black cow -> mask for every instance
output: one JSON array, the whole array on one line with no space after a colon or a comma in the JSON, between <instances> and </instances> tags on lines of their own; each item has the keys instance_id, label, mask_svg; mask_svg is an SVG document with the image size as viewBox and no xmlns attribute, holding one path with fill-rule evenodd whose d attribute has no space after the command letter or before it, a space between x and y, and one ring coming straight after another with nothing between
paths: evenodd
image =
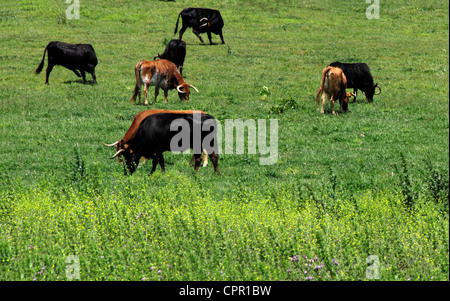
<instances>
[{"instance_id":1,"label":"black cow","mask_svg":"<svg viewBox=\"0 0 450 301\"><path fill-rule=\"evenodd\" d=\"M56 41L51 41L46 47L40 64L35 71L35 74L39 74L42 70L44 65L45 53L48 52L48 66L46 70L46 79L45 83L48 84L48 79L52 70L55 65L61 65L74 72L78 77L82 77L85 84L86 82L85 71L91 74L93 79L93 83L96 84L95 68L98 62L94 49L91 44L72 44Z\"/></svg>"},{"instance_id":2,"label":"black cow","mask_svg":"<svg viewBox=\"0 0 450 301\"><path fill-rule=\"evenodd\" d=\"M337 67L342 69L347 79L347 88L353 88L354 90L353 96L354 96L353 103L356 99L358 89L362 91L365 95L368 102L373 102L373 95L377 95L380 94L381 90L380 86L376 83L374 86L372 74L370 72L369 66L365 63L341 63L337 61L332 63L328 65L330 66ZM375 88L379 89L378 93L375 93Z\"/></svg>"},{"instance_id":3,"label":"black cow","mask_svg":"<svg viewBox=\"0 0 450 301\"><path fill-rule=\"evenodd\" d=\"M182 74L182 71L185 58L186 54L186 42L183 41L179 39L172 39L167 45L163 53L164 54L159 54L152 59L154 60L157 58L169 60L175 64L178 69L179 67L180 74Z\"/></svg>"},{"instance_id":4,"label":"black cow","mask_svg":"<svg viewBox=\"0 0 450 301\"><path fill-rule=\"evenodd\" d=\"M188 27L193 27L193 33L199 38L202 43L204 43L203 39L198 35L201 33L207 33L211 45L213 44L211 38L211 32L219 35L222 41L222 44L225 44L222 33L222 29L224 24L221 14L218 10L203 8L194 8L190 7L184 9L179 13L175 29L174 34L176 34L178 29L178 22L181 15L182 21L182 27L179 33L179 39L181 40L183 34Z\"/></svg>"},{"instance_id":5,"label":"black cow","mask_svg":"<svg viewBox=\"0 0 450 301\"><path fill-rule=\"evenodd\" d=\"M216 132L217 132L217 126L216 121L212 115L198 113L193 114L185 113L158 113L150 115L141 122L134 138L129 140L124 144L122 140L108 146L118 146L118 150L111 160L121 154L125 159L124 171L126 175L125 165L131 175L135 172L141 157L151 158L153 163L151 174L155 171L158 162L163 172L165 171L164 163L163 152L168 151L184 151L188 149L194 149L195 164L194 169L197 172L202 159L202 150L205 149L213 163L216 174L220 174L218 167L218 148Z\"/></svg>"}]
</instances>

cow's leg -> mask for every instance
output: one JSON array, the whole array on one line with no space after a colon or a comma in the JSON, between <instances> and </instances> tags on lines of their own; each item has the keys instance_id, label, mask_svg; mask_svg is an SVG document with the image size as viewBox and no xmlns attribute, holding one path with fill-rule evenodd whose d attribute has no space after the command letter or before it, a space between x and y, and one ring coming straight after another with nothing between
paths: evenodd
<instances>
[{"instance_id":1,"label":"cow's leg","mask_svg":"<svg viewBox=\"0 0 450 301\"><path fill-rule=\"evenodd\" d=\"M225 44L223 37L222 30L220 30L219 35L221 39L223 45L224 44Z\"/></svg>"},{"instance_id":2,"label":"cow's leg","mask_svg":"<svg viewBox=\"0 0 450 301\"><path fill-rule=\"evenodd\" d=\"M343 112L348 112L348 99L346 103L345 99L345 97L342 101L342 103L341 107Z\"/></svg>"},{"instance_id":3,"label":"cow's leg","mask_svg":"<svg viewBox=\"0 0 450 301\"><path fill-rule=\"evenodd\" d=\"M356 102L357 92L357 88L354 88L354 93L353 102Z\"/></svg>"},{"instance_id":4,"label":"cow's leg","mask_svg":"<svg viewBox=\"0 0 450 301\"><path fill-rule=\"evenodd\" d=\"M152 160L152 168L150 174L153 174L155 172L157 164L158 164L158 160L156 156L154 155L151 156Z\"/></svg>"},{"instance_id":5,"label":"cow's leg","mask_svg":"<svg viewBox=\"0 0 450 301\"><path fill-rule=\"evenodd\" d=\"M208 30L207 35L211 46L212 44L213 46L212 39L211 32L209 31Z\"/></svg>"},{"instance_id":6,"label":"cow's leg","mask_svg":"<svg viewBox=\"0 0 450 301\"><path fill-rule=\"evenodd\" d=\"M195 172L197 172L201 163L202 158L201 154L194 154L195 159L195 163L194 168Z\"/></svg>"},{"instance_id":7,"label":"cow's leg","mask_svg":"<svg viewBox=\"0 0 450 301\"><path fill-rule=\"evenodd\" d=\"M206 167L208 164L208 155L206 149L203 149L201 156L202 158L203 163L202 167ZM194 164L195 160L195 156L193 155L189 163L190 167L191 166Z\"/></svg>"},{"instance_id":8,"label":"cow's leg","mask_svg":"<svg viewBox=\"0 0 450 301\"><path fill-rule=\"evenodd\" d=\"M344 111L344 99L345 98L341 97L339 98L340 112L341 113L345 112Z\"/></svg>"},{"instance_id":9,"label":"cow's leg","mask_svg":"<svg viewBox=\"0 0 450 301\"><path fill-rule=\"evenodd\" d=\"M142 83L140 83L136 85L135 90L137 89L138 91L138 105L142 104L141 103L141 93Z\"/></svg>"},{"instance_id":10,"label":"cow's leg","mask_svg":"<svg viewBox=\"0 0 450 301\"><path fill-rule=\"evenodd\" d=\"M164 161L163 154L161 153L156 154L157 158L158 156L158 161L161 168L161 171L164 172L165 172Z\"/></svg>"},{"instance_id":11,"label":"cow's leg","mask_svg":"<svg viewBox=\"0 0 450 301\"><path fill-rule=\"evenodd\" d=\"M164 93L165 103L169 102L168 101L168 89L166 88L164 89Z\"/></svg>"},{"instance_id":12,"label":"cow's leg","mask_svg":"<svg viewBox=\"0 0 450 301\"><path fill-rule=\"evenodd\" d=\"M77 77L81 77L80 73L76 70L74 69L69 69L74 72Z\"/></svg>"},{"instance_id":13,"label":"cow's leg","mask_svg":"<svg viewBox=\"0 0 450 301\"><path fill-rule=\"evenodd\" d=\"M199 39L203 44L204 42L203 40L197 31L193 29L192 31Z\"/></svg>"},{"instance_id":14,"label":"cow's leg","mask_svg":"<svg viewBox=\"0 0 450 301\"><path fill-rule=\"evenodd\" d=\"M93 79L93 83L96 84L97 84L95 72L95 66L91 65L93 64L88 64L88 68L87 73L88 71L91 75Z\"/></svg>"},{"instance_id":15,"label":"cow's leg","mask_svg":"<svg viewBox=\"0 0 450 301\"><path fill-rule=\"evenodd\" d=\"M144 91L144 105L148 105L148 100L147 96L149 87L149 83L147 82L145 82ZM139 102L140 104L140 101Z\"/></svg>"},{"instance_id":16,"label":"cow's leg","mask_svg":"<svg viewBox=\"0 0 450 301\"><path fill-rule=\"evenodd\" d=\"M46 70L46 79L45 84L47 84L48 86L49 82L48 83L49 76L54 66L54 64L50 63L50 60L48 63L48 66Z\"/></svg>"},{"instance_id":17,"label":"cow's leg","mask_svg":"<svg viewBox=\"0 0 450 301\"><path fill-rule=\"evenodd\" d=\"M179 32L179 40L182 40L182 37L184 33L187 28L188 27L183 26L182 27Z\"/></svg>"},{"instance_id":18,"label":"cow's leg","mask_svg":"<svg viewBox=\"0 0 450 301\"><path fill-rule=\"evenodd\" d=\"M80 70L82 78L83 78L83 83L86 83L86 75L84 70Z\"/></svg>"},{"instance_id":19,"label":"cow's leg","mask_svg":"<svg viewBox=\"0 0 450 301\"><path fill-rule=\"evenodd\" d=\"M93 79L93 84L97 84L96 77L94 69L92 72L90 72Z\"/></svg>"},{"instance_id":20,"label":"cow's leg","mask_svg":"<svg viewBox=\"0 0 450 301\"><path fill-rule=\"evenodd\" d=\"M154 102L156 102L157 97L159 94L159 88L160 87L156 86L155 87Z\"/></svg>"},{"instance_id":21,"label":"cow's leg","mask_svg":"<svg viewBox=\"0 0 450 301\"><path fill-rule=\"evenodd\" d=\"M219 158L218 154L214 153L210 154L209 155L209 156L213 164L215 172L219 175L220 175L220 173L218 167L218 158Z\"/></svg>"},{"instance_id":22,"label":"cow's leg","mask_svg":"<svg viewBox=\"0 0 450 301\"><path fill-rule=\"evenodd\" d=\"M208 155L206 149L203 149L202 154L203 163L203 167L206 167L208 164Z\"/></svg>"},{"instance_id":23,"label":"cow's leg","mask_svg":"<svg viewBox=\"0 0 450 301\"><path fill-rule=\"evenodd\" d=\"M334 109L334 104L335 100L333 95L332 94L330 101L332 113L334 115L336 115L336 113Z\"/></svg>"},{"instance_id":24,"label":"cow's leg","mask_svg":"<svg viewBox=\"0 0 450 301\"><path fill-rule=\"evenodd\" d=\"M322 93L322 103L320 112L323 114L324 114L324 107L326 100L327 96L326 93Z\"/></svg>"}]
</instances>

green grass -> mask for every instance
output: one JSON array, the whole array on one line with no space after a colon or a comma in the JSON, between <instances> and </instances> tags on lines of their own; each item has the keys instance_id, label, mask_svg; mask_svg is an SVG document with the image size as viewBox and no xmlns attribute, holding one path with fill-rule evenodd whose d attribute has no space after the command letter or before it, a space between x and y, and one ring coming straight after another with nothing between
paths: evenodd
<instances>
[{"instance_id":1,"label":"green grass","mask_svg":"<svg viewBox=\"0 0 450 301\"><path fill-rule=\"evenodd\" d=\"M381 2L379 20L366 20L366 1L199 1L194 4L188 1L81 1L80 19L66 20L64 1L23 1L3 1L0 5L0 132L0 280L66 280L67 255L79 256L81 280L303 280L310 275L315 280L366 280L366 257L376 254L380 261L380 280L448 280L449 272L448 190L449 158L449 36L448 1L405 1ZM132 177L124 177L122 167L108 158L114 153L100 143L121 139L136 113L149 108L200 109L214 116L223 124L226 119L278 119L278 164L259 166L259 155L221 154L219 162L220 176L215 175L211 165L194 173L187 155L165 154L166 174L158 169L151 177L148 161ZM189 29L183 36L188 45L184 70L185 80L199 89L187 104L179 101L175 92L169 91L169 104L164 104L162 94L150 108L129 104L134 85L134 64L162 52L167 41L172 38L178 11L189 6L219 8L225 21L224 33L225 45L203 45ZM349 104L350 113L331 116L329 103L323 116L314 101L323 67L335 60L367 63L383 91L369 105L360 93L357 102ZM84 85L70 70L56 66L46 87L44 74L33 75L47 43L53 40L92 44L100 61L96 69L98 85ZM302 267L317 258L305 275ZM221 40L213 34L213 42Z\"/></svg>"}]
</instances>

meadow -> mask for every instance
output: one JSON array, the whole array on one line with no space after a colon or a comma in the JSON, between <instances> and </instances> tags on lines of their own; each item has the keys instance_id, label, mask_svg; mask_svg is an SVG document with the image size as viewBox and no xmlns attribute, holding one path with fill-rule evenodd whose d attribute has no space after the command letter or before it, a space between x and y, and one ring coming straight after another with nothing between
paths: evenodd
<instances>
[{"instance_id":1,"label":"meadow","mask_svg":"<svg viewBox=\"0 0 450 301\"><path fill-rule=\"evenodd\" d=\"M0 5L0 280L185 280L421 280L449 280L449 1L380 1L379 19L368 19L365 14L369 4L362 0L345 1L237 0L209 1L80 1L80 19L67 19L65 0L5 0ZM137 113L150 108L203 110L224 124L225 120L278 119L278 158L275 165L259 165L260 154L220 154L218 176L210 165L194 173L188 154L165 153L166 172L149 175L151 164L145 163L131 176L124 176L122 166L109 158L115 152L102 145L122 138ZM135 85L134 66L141 59L152 59L172 37L178 12L189 6L219 9L224 20L224 44L213 34L214 45L202 44L189 29L183 36L188 48L182 76L198 89L199 93L192 93L189 102L180 102L175 91L170 91L167 105L161 92L156 102L146 107L129 103ZM333 61L366 62L383 92L368 104L361 92L355 103L349 103L349 113L332 116L329 104L322 115L315 101L322 69ZM85 84L70 71L56 65L46 86L44 74L33 74L49 41L92 44L98 57L97 85Z\"/></svg>"}]
</instances>

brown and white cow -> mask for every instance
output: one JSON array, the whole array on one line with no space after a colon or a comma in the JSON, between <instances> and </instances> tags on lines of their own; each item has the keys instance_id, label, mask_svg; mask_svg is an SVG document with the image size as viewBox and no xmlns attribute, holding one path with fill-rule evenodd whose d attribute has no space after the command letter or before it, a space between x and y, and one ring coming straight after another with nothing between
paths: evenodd
<instances>
[{"instance_id":1,"label":"brown and white cow","mask_svg":"<svg viewBox=\"0 0 450 301\"><path fill-rule=\"evenodd\" d=\"M334 110L334 101L339 100L340 107L340 111L346 111L345 102L348 102L348 96L346 91L347 81L346 77L344 73L340 68L328 66L327 68L323 69L322 76L321 84L316 96L316 101L318 105L319 103L320 94L322 97L322 104L320 112L324 114L324 106L327 98L330 99L333 116L337 114Z\"/></svg>"},{"instance_id":2,"label":"brown and white cow","mask_svg":"<svg viewBox=\"0 0 450 301\"><path fill-rule=\"evenodd\" d=\"M139 112L134 118L129 128L122 139L110 144L103 143L103 145L111 147L116 147L117 152L115 156L118 156L119 163L122 163L122 158L120 150L128 148L128 145L132 142L136 135L140 125L144 119L154 114L162 113L185 114L191 114L195 113L206 114L205 112L198 110L175 110L155 109ZM205 149L203 149L202 152L203 167L207 166L208 162L208 155ZM195 159L193 155L189 165L192 165ZM143 164L145 161L145 157L144 159Z\"/></svg>"},{"instance_id":3,"label":"brown and white cow","mask_svg":"<svg viewBox=\"0 0 450 301\"><path fill-rule=\"evenodd\" d=\"M149 86L155 86L155 95L154 102L159 94L159 89L162 88L164 92L165 101L167 104L167 98L168 90L177 89L180 100L189 101L190 88L193 88L198 94L198 90L193 86L185 82L182 76L178 70L175 64L168 60L163 59L161 60L153 60L155 61L142 60L136 64L135 69L136 83L133 96L131 97L130 101L136 101L136 96L139 96L139 105L141 102L141 86L144 85L144 94L145 100L144 105L148 105L147 95Z\"/></svg>"}]
</instances>

